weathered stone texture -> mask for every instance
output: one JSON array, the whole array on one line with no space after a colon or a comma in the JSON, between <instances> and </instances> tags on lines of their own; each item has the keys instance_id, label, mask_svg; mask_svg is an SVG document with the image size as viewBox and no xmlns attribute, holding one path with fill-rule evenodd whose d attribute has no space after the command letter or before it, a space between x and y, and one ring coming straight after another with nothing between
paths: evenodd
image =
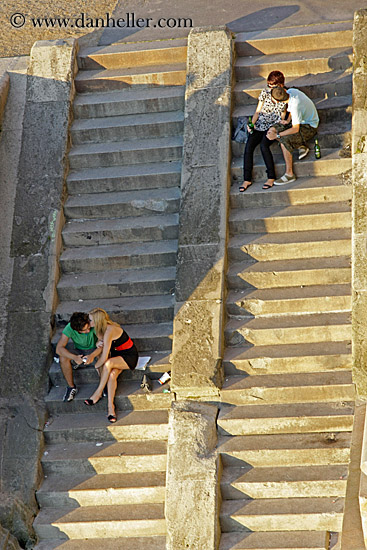
<instances>
[{"instance_id":1,"label":"weathered stone texture","mask_svg":"<svg viewBox=\"0 0 367 550\"><path fill-rule=\"evenodd\" d=\"M217 438L216 425L217 407L203 403L187 401L181 401L172 403L169 419L168 456L167 477L166 504L167 538L167 550L217 550L220 536L219 520L220 494L219 486L220 480L220 465L215 453Z\"/></svg>"},{"instance_id":2,"label":"weathered stone texture","mask_svg":"<svg viewBox=\"0 0 367 550\"><path fill-rule=\"evenodd\" d=\"M173 348L172 389L181 397L217 394L222 382L221 360L223 349L223 304L225 292L224 276L226 264L227 223L229 203L229 166L232 66L233 55L231 34L223 27L215 28L208 27L193 30L189 35L187 65L188 69L185 99L185 120L180 209L179 243L176 282L176 296L177 304L174 325Z\"/></svg>"}]
</instances>

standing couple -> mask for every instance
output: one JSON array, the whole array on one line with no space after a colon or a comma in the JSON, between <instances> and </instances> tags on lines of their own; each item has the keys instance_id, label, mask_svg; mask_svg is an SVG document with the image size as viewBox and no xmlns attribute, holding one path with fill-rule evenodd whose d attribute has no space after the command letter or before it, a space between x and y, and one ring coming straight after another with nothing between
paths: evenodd
<instances>
[{"instance_id":1,"label":"standing couple","mask_svg":"<svg viewBox=\"0 0 367 550\"><path fill-rule=\"evenodd\" d=\"M262 189L269 189L275 185L283 185L296 180L293 170L293 161L292 154L297 148L299 152L299 161L309 153L307 143L317 132L319 119L316 108L311 100L301 91L293 88L285 89L285 76L279 71L272 71L267 78L267 86L260 94L256 111L252 119L254 126L253 132L249 134L244 155L244 183L239 189L240 193L246 191L252 183L253 156L255 148L260 144L261 152L265 162L268 179ZM276 180L274 162L270 147L275 139L280 143L285 162L285 174L280 178Z\"/></svg>"},{"instance_id":2,"label":"standing couple","mask_svg":"<svg viewBox=\"0 0 367 550\"><path fill-rule=\"evenodd\" d=\"M108 419L112 424L117 420L114 403L114 399L117 386L117 378L123 370L135 369L138 361L138 352L133 342L119 324L112 321L105 310L96 307L89 314L78 312L73 314L68 324L64 329L56 348L56 352L60 358L60 364L63 374L68 385L63 401L70 401L74 399L77 389L74 383L72 361L75 369L82 364L89 365L98 357L95 367L98 371L100 378L99 385L90 398L83 402L88 406L93 406L101 399L107 384L108 410ZM67 349L70 338L73 345L72 350Z\"/></svg>"}]
</instances>

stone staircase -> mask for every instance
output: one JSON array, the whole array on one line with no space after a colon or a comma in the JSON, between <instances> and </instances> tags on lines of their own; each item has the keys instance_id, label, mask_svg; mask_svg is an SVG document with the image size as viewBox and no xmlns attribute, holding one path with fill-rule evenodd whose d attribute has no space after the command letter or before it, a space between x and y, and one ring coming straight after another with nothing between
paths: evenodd
<instances>
[{"instance_id":1,"label":"stone staircase","mask_svg":"<svg viewBox=\"0 0 367 550\"><path fill-rule=\"evenodd\" d=\"M62 234L64 248L60 260L61 275L58 286L59 303L56 314L57 328L55 343L73 311L88 311L94 307L102 307L127 329L141 354L153 357L147 369L153 379L170 368L171 339L173 318L183 126L184 90L186 74L186 40L173 40L139 44L118 45L82 50L78 55L79 71L75 81L77 94L74 103L74 121L71 128L72 147L69 153L68 197L64 207L65 225ZM164 550L166 529L164 516L167 413L172 398L153 382L153 392L147 397L140 389L141 372L125 372L121 374L115 400L118 416L117 424L109 425L106 416L106 399L89 410L82 401L93 392L99 378L93 366L74 370L74 379L79 391L73 402L62 403L65 384L58 365L53 363L50 373L52 386L46 400L50 417L45 432L46 446L42 464L45 478L37 496L41 511L33 524L40 540L36 550L99 548L112 548Z\"/></svg>"},{"instance_id":2,"label":"stone staircase","mask_svg":"<svg viewBox=\"0 0 367 550\"><path fill-rule=\"evenodd\" d=\"M286 85L300 88L311 97L317 106L321 122L318 133L323 157L315 161L312 150L304 160L295 162L296 183L264 191L260 188L266 180L265 167L259 154L255 159L254 184L247 192L240 194L237 187L242 181L242 146L234 143L233 150L229 255L225 366L225 380L219 417L219 449L224 467L221 482L222 497L220 550L307 549L328 550L336 547L342 525L353 422L354 392L351 373L350 330L351 293L350 286L350 210L351 188L348 182L351 117L352 69L351 64L352 22L239 34L235 37L237 50L234 118L254 113L258 94L265 85L267 73L277 68L286 75ZM284 163L276 143L273 149L279 176L284 173Z\"/></svg>"}]
</instances>

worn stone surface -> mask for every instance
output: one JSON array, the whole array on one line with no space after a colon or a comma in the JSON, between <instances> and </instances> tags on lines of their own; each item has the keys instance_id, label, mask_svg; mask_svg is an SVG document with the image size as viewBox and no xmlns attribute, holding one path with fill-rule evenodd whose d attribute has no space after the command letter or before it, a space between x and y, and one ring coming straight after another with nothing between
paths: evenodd
<instances>
[{"instance_id":1,"label":"worn stone surface","mask_svg":"<svg viewBox=\"0 0 367 550\"><path fill-rule=\"evenodd\" d=\"M366 339L367 329L367 264L366 260L367 250L367 187L366 183L367 145L367 93L366 89L367 69L367 9L357 11L354 20L354 33L353 37L354 55L353 96L352 145L352 152L353 156L352 165L353 194L352 211L352 261L353 265L352 278L353 305L352 309L353 367L353 377L358 393L362 397L367 397L367 371L366 367L367 353Z\"/></svg>"},{"instance_id":2,"label":"worn stone surface","mask_svg":"<svg viewBox=\"0 0 367 550\"><path fill-rule=\"evenodd\" d=\"M218 547L220 533L219 520L220 493L219 489L220 475L220 466L215 454L217 438L216 425L217 407L208 404L189 401L172 402L172 406L169 416L169 433L168 440L166 501L167 541L167 550L214 550Z\"/></svg>"},{"instance_id":3,"label":"worn stone surface","mask_svg":"<svg viewBox=\"0 0 367 550\"><path fill-rule=\"evenodd\" d=\"M11 535L9 531L0 526L0 546L1 550L20 550L20 547L17 540Z\"/></svg>"},{"instance_id":4,"label":"worn stone surface","mask_svg":"<svg viewBox=\"0 0 367 550\"><path fill-rule=\"evenodd\" d=\"M181 189L179 243L176 282L176 298L178 302L174 321L172 386L179 397L216 393L222 382L221 361L223 350L223 302L225 289L224 276L226 265L226 253L229 183L229 162L232 62L233 56L231 35L224 27L216 28L198 28L190 33L188 41L188 71L185 98L185 121Z\"/></svg>"}]
</instances>

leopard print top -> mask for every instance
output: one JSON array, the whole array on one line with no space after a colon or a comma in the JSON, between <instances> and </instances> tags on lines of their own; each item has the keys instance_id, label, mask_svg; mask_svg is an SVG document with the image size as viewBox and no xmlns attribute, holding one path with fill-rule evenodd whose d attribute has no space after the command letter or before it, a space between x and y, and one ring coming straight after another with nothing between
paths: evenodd
<instances>
[{"instance_id":1,"label":"leopard print top","mask_svg":"<svg viewBox=\"0 0 367 550\"><path fill-rule=\"evenodd\" d=\"M271 89L265 87L261 92L259 96L259 101L263 101L263 104L257 120L255 124L255 129L261 131L266 131L274 124L279 122L281 118L281 113L286 109L287 103L283 102L280 102L276 104L273 103L271 97Z\"/></svg>"}]
</instances>

